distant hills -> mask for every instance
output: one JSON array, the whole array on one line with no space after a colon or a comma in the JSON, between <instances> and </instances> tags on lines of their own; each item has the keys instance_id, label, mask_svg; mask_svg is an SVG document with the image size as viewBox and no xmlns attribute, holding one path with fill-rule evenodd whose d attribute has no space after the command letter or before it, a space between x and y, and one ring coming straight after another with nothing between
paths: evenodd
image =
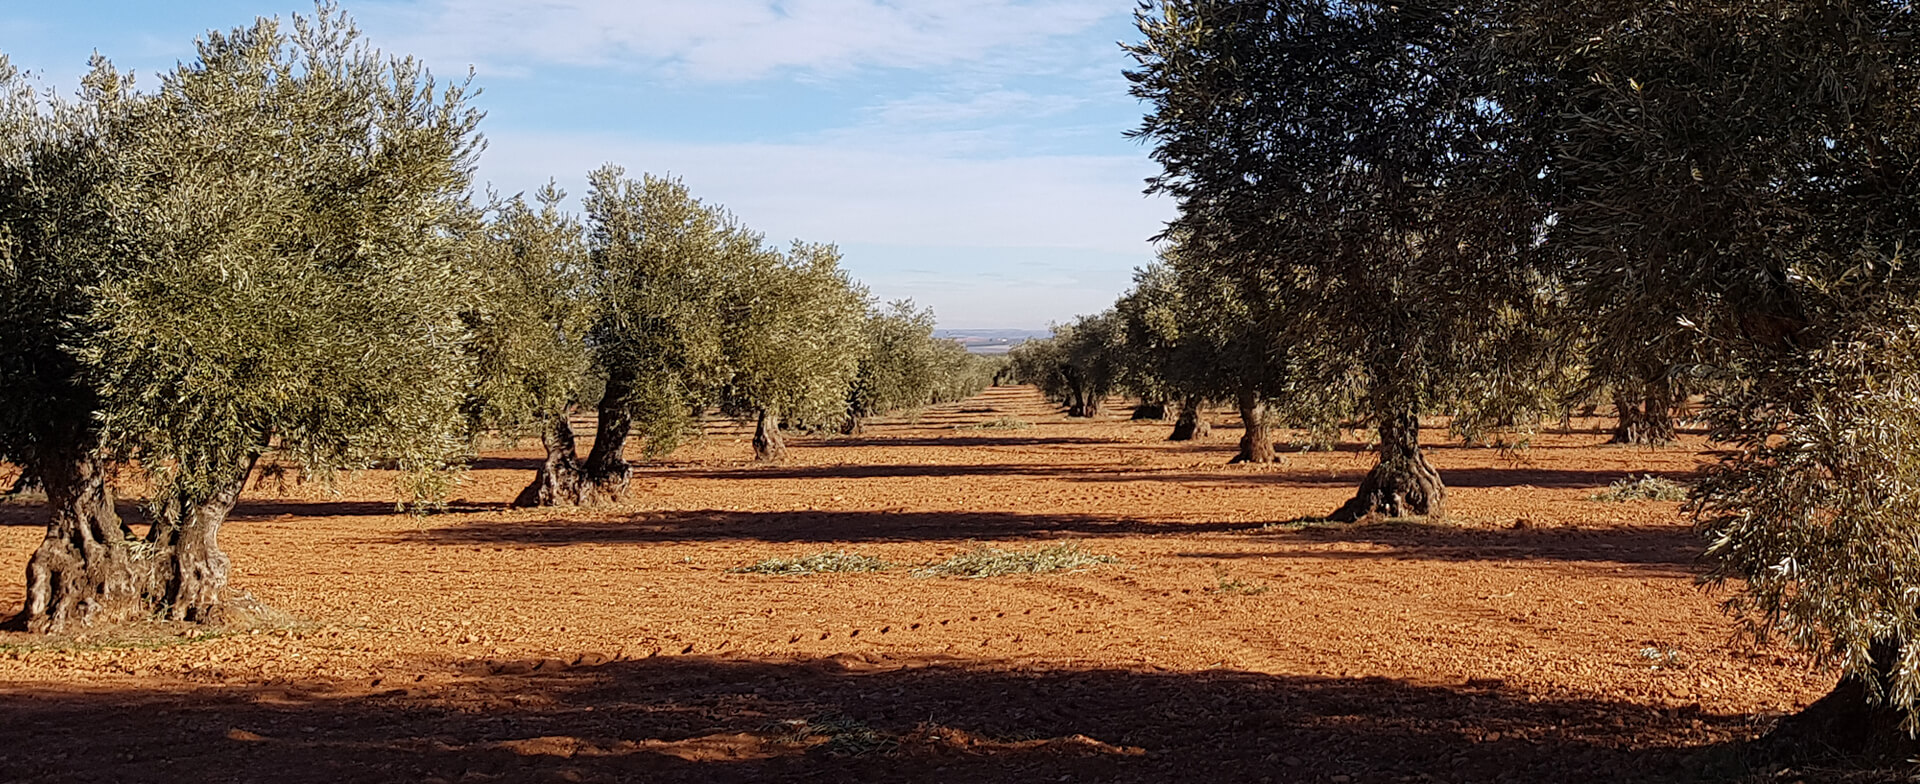
<instances>
[{"instance_id":1,"label":"distant hills","mask_svg":"<svg viewBox=\"0 0 1920 784\"><path fill-rule=\"evenodd\" d=\"M1029 340L1048 338L1052 333L1048 330L998 329L958 329L954 330L935 330L934 337L950 339L962 345L971 353L986 355L1004 354L1016 346Z\"/></svg>"}]
</instances>

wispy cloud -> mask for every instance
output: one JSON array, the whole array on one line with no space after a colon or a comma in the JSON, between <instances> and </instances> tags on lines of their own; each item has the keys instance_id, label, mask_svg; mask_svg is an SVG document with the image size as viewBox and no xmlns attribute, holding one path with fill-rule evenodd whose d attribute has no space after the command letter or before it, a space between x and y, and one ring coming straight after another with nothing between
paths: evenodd
<instances>
[{"instance_id":1,"label":"wispy cloud","mask_svg":"<svg viewBox=\"0 0 1920 784\"><path fill-rule=\"evenodd\" d=\"M1147 254L1147 239L1172 215L1169 202L1142 196L1143 180L1154 172L1145 157L1080 155L955 158L836 140L787 144L696 144L654 141L607 134L563 134L507 131L493 136L481 168L499 187L511 190L530 188L556 175L577 194L585 172L605 162L619 162L636 176L642 171L681 175L694 191L724 204L772 237L886 245L925 245L1075 249Z\"/></svg>"},{"instance_id":2,"label":"wispy cloud","mask_svg":"<svg viewBox=\"0 0 1920 784\"><path fill-rule=\"evenodd\" d=\"M987 120L1003 120L1015 118L1025 121L1055 116L1068 112L1085 103L1086 99L1064 95L1036 95L1021 91L998 89L982 92L964 93L926 94L885 102L867 110L872 119L880 125L919 127L940 124L964 124Z\"/></svg>"},{"instance_id":3,"label":"wispy cloud","mask_svg":"<svg viewBox=\"0 0 1920 784\"><path fill-rule=\"evenodd\" d=\"M574 66L625 66L694 80L718 82L752 80L782 71L835 72L864 67L920 69L979 59L1082 31L1126 8L1109 0L813 0L557 0L535 3L513 0L432 0L424 4L366 6L381 26L403 32L407 49L432 55L431 61L476 63L484 67L533 61Z\"/></svg>"}]
</instances>

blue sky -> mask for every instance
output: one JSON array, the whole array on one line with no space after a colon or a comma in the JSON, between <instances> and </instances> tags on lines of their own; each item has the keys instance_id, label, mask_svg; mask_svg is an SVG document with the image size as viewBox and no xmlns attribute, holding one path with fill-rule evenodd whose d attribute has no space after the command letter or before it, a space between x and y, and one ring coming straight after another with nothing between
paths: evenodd
<instances>
[{"instance_id":1,"label":"blue sky","mask_svg":"<svg viewBox=\"0 0 1920 784\"><path fill-rule=\"evenodd\" d=\"M1144 148L1122 136L1141 116L1121 74L1129 62L1115 42L1133 39L1130 0L347 0L341 4L383 50L420 55L439 75L462 76L473 68L489 144L479 175L505 194L530 189L552 177L577 197L588 170L611 161L631 171L679 175L700 196L725 205L777 244L796 238L839 243L849 268L882 299L908 298L935 309L944 328L1037 328L1105 307L1130 284L1131 270L1152 260L1151 238L1173 214L1170 201L1142 196L1142 180L1156 171ZM0 51L62 91L71 90L94 50L144 77L191 56L194 37L268 15L311 12L311 4L276 0L168 3L142 2L0 3Z\"/></svg>"}]
</instances>

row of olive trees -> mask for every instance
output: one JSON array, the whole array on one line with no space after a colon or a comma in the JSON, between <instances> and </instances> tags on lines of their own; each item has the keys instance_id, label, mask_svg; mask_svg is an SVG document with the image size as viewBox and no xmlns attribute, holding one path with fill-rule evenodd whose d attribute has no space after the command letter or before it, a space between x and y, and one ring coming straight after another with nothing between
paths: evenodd
<instances>
[{"instance_id":1,"label":"row of olive trees","mask_svg":"<svg viewBox=\"0 0 1920 784\"><path fill-rule=\"evenodd\" d=\"M581 505L618 501L629 486L627 446L637 435L648 454L668 453L698 425L698 412L713 406L738 419L756 422L755 457L766 461L783 457L782 422L836 416L848 397L865 345L861 333L868 309L866 293L841 270L833 247L796 242L788 252L771 247L723 209L698 200L677 180L647 176L635 181L611 165L591 174L584 226L557 207L562 195L548 188L535 208L516 197L497 208L472 245L489 290L476 297L466 320L478 350L478 390L469 403L478 427L513 435L538 434L548 454L536 478L517 501L524 505ZM569 417L581 402L598 406L593 448L581 459Z\"/></svg>"},{"instance_id":2,"label":"row of olive trees","mask_svg":"<svg viewBox=\"0 0 1920 784\"><path fill-rule=\"evenodd\" d=\"M419 63L372 50L338 9L324 4L315 15L206 35L195 57L143 91L99 57L74 97L47 93L0 57L0 461L22 469L15 488L38 486L52 511L46 537L29 562L24 626L46 633L149 616L213 622L252 606L227 588L228 562L217 535L256 469L291 470L323 482L343 470L397 465L414 500L444 497L451 468L469 458L481 434L540 437L548 454L521 504L583 504L618 499L629 483L624 449L636 434L652 454L671 449L709 408L758 425L756 454L777 459L783 422L837 424L975 389L977 373L931 337L931 315L904 305L878 312L827 245L773 246L672 179L629 179L614 166L593 173L583 221L562 211L557 190L473 205L472 167L483 145L467 85L438 83ZM116 512L115 481L123 473L144 483L150 529L138 537ZM580 459L568 415L580 405L599 409L593 449Z\"/></svg>"},{"instance_id":3,"label":"row of olive trees","mask_svg":"<svg viewBox=\"0 0 1920 784\"><path fill-rule=\"evenodd\" d=\"M1284 407L1307 418L1369 421L1378 431L1378 463L1337 518L1441 514L1446 488L1419 449L1418 416L1445 412L1481 428L1512 424L1572 390L1612 389L1630 441L1670 439L1673 405L1689 391L1706 391L1712 437L1733 450L1693 495L1717 579L1741 586L1732 604L1760 637L1776 634L1847 669L1847 679L1803 720L1836 745L1881 738L1920 707L1920 364L1920 281L1904 258L1920 228L1920 22L1910 4L1898 1L1686 0L1682 2L1490 0L1440 5L1366 0L1155 0L1141 7L1133 92L1151 106L1138 132L1165 171L1152 185L1180 201L1165 270L1146 273L1131 300L1224 288L1246 309L1226 329L1252 334L1262 395L1351 403ZM1162 317L1135 305L1162 361L1177 362L1189 330L1207 334L1209 321ZM1252 385L1203 385L1203 396Z\"/></svg>"}]
</instances>

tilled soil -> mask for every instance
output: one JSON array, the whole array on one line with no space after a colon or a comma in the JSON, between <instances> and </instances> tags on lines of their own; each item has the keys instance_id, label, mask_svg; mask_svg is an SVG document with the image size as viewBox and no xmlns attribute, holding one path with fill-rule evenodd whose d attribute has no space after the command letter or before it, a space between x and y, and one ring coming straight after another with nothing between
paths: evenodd
<instances>
[{"instance_id":1,"label":"tilled soil","mask_svg":"<svg viewBox=\"0 0 1920 784\"><path fill-rule=\"evenodd\" d=\"M1227 466L1238 431L1222 413L1208 442L1166 443L1167 423L1065 420L1028 388L995 388L972 400L873 426L862 437L796 438L786 465L751 465L748 431L730 426L637 473L632 505L610 510L508 510L538 461L533 450L490 452L478 461L449 511L422 517L395 513L387 475L350 477L337 491L265 482L223 531L237 586L289 617L280 626L211 634L162 626L126 637L54 642L0 633L0 781L1327 781L1684 781L1739 771L1737 745L1829 689L1834 676L1785 651L1740 644L1716 594L1698 587L1700 545L1674 502L1598 502L1588 497L1629 474L1686 478L1713 455L1696 435L1663 450L1606 446L1599 420L1535 437L1526 452L1460 447L1429 429L1430 455L1451 489L1445 523L1289 524L1337 508L1372 464L1363 446L1287 454L1280 466ZM1073 573L969 579L917 576L913 569L984 544L1019 550L1062 540L1119 560ZM760 560L842 549L903 565L887 572L778 577L732 571ZM0 551L18 575L41 534L42 512L17 503L0 507ZM19 581L0 582L0 614L23 599Z\"/></svg>"}]
</instances>

